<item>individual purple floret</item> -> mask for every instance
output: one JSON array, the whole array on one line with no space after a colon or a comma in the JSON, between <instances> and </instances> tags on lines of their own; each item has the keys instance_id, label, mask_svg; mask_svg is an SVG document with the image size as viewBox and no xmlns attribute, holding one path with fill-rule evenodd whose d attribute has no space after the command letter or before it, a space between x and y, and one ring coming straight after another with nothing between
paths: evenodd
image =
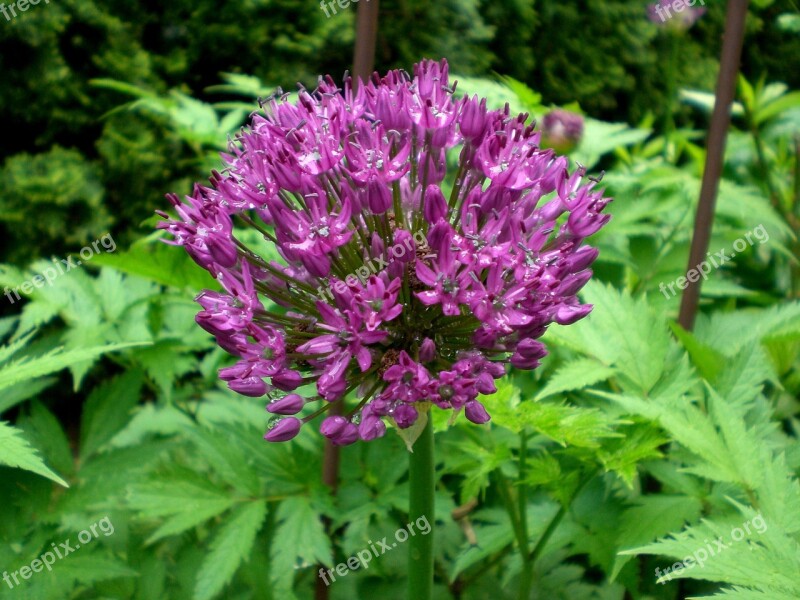
<instances>
[{"instance_id":1,"label":"individual purple floret","mask_svg":"<svg viewBox=\"0 0 800 600\"><path fill-rule=\"evenodd\" d=\"M584 126L584 120L581 115L562 109L554 109L546 114L542 119L543 145L554 150L559 153L567 153L576 147L580 142L583 136Z\"/></svg>"},{"instance_id":2,"label":"individual purple floret","mask_svg":"<svg viewBox=\"0 0 800 600\"><path fill-rule=\"evenodd\" d=\"M355 91L350 77L339 88L330 77L321 78L314 92L301 88L295 103L280 94L268 99L246 129L231 142L222 172L212 172L210 187L197 186L187 201L168 195L179 217L160 224L225 290L201 292L197 320L237 362L219 371L221 379L241 395L270 398L267 410L276 415L265 439L284 442L296 436L303 424L354 394L358 405L323 419L320 432L338 446L383 436L388 425L406 430L433 408L463 412L468 420L481 425L491 418L477 397L496 392L495 382L509 366L534 370L547 351L539 339L551 323L572 324L592 310L575 296L589 279L597 251L583 242L611 218L602 212L609 201L580 167L570 174L568 160L540 144L540 135L524 115L512 116L507 108L488 111L485 99L455 98L446 63L426 60L415 66L413 78L402 70L374 76ZM275 248L280 259L263 257L237 234L249 228ZM580 136L577 120L550 114L544 124L570 137ZM447 179L446 152L459 146L458 170ZM301 416L309 403L319 409Z\"/></svg>"}]
</instances>

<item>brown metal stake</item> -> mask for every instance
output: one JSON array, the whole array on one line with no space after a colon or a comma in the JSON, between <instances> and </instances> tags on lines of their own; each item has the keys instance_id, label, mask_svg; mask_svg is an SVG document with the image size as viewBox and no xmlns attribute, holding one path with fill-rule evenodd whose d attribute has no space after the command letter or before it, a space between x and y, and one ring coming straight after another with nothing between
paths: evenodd
<instances>
[{"instance_id":1,"label":"brown metal stake","mask_svg":"<svg viewBox=\"0 0 800 600\"><path fill-rule=\"evenodd\" d=\"M723 167L726 138L730 122L730 113L735 94L749 0L728 0L720 70L717 85L715 102L708 134L706 158L695 222L695 226L687 269L687 273L705 260L708 250L713 223L716 199ZM701 284L699 280L695 282L689 282L683 293L678 322L685 330L693 329L699 302Z\"/></svg>"},{"instance_id":2,"label":"brown metal stake","mask_svg":"<svg viewBox=\"0 0 800 600\"><path fill-rule=\"evenodd\" d=\"M374 70L375 54L378 28L379 0L361 0L358 6L357 13L356 36L353 63L353 75L356 85L359 78L366 82Z\"/></svg>"},{"instance_id":3,"label":"brown metal stake","mask_svg":"<svg viewBox=\"0 0 800 600\"><path fill-rule=\"evenodd\" d=\"M354 90L358 85L360 80L367 81L372 73L374 67L375 49L377 39L379 4L379 0L360 0L357 11L356 39L354 49L353 70ZM323 484L330 488L332 495L337 493L340 457L339 448L326 439L323 454L322 477ZM329 600L329 589L320 577L316 577L315 600ZM343 399L336 402L329 414L334 415L342 415L344 404ZM330 522L325 522L326 530L330 527ZM317 565L318 569L325 566Z\"/></svg>"}]
</instances>

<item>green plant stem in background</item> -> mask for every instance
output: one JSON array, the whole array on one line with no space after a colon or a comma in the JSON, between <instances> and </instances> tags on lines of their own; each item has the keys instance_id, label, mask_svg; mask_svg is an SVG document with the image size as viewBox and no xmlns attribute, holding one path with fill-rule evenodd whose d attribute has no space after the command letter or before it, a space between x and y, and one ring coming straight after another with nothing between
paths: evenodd
<instances>
[{"instance_id":1,"label":"green plant stem in background","mask_svg":"<svg viewBox=\"0 0 800 600\"><path fill-rule=\"evenodd\" d=\"M518 489L517 505L514 501L510 482L503 474L499 468L494 474L497 481L497 488L510 519L522 563L519 586L519 599L529 598L532 585L532 573L533 563L529 559L529 548L527 526L527 498L526 490ZM526 442L521 442L521 453L525 450ZM519 469L524 468L524 462L520 460ZM517 482L521 481L521 476Z\"/></svg>"},{"instance_id":2,"label":"green plant stem in background","mask_svg":"<svg viewBox=\"0 0 800 600\"><path fill-rule=\"evenodd\" d=\"M784 217L790 228L795 231L800 230L800 219L797 214L798 197L800 186L800 180L798 180L797 165L798 158L796 153L794 192L785 202L781 197L773 181L772 170L767 158L764 140L753 113L753 108L747 101L743 101L746 122L754 143L757 158L757 162L761 177L766 187L770 202L777 212ZM795 262L789 265L790 273L790 297L797 296L800 291L800 268ZM800 242L796 241L793 244L793 252L796 256L800 250ZM797 135L795 137L795 153L800 149Z\"/></svg>"},{"instance_id":3,"label":"green plant stem in background","mask_svg":"<svg viewBox=\"0 0 800 600\"><path fill-rule=\"evenodd\" d=\"M559 510L550 522L535 546L532 551L528 559L532 567L543 551L545 546L575 500L579 494L590 480L596 475L595 471L587 474L580 480L575 489L566 503L562 504Z\"/></svg>"},{"instance_id":4,"label":"green plant stem in background","mask_svg":"<svg viewBox=\"0 0 800 600\"><path fill-rule=\"evenodd\" d=\"M536 562L541 555L547 543L565 516L577 496L596 473L592 472L584 475L577 483L575 488L567 501L561 505L558 511L550 521L532 549L529 544L527 525L527 486L523 483L527 476L526 462L527 458L527 433L523 431L520 440L519 471L517 505L514 504L509 482L499 469L495 473L499 492L510 518L520 552L522 563L518 593L518 600L529 600L533 587L533 570Z\"/></svg>"},{"instance_id":5,"label":"green plant stem in background","mask_svg":"<svg viewBox=\"0 0 800 600\"><path fill-rule=\"evenodd\" d=\"M429 412L423 432L413 445L413 451L409 456L409 484L410 488L409 523L415 523L417 519L425 517L430 524L431 529L427 535L415 535L409 537L408 575L408 600L431 600L432 596L434 563L433 544L435 522L434 507L434 483L435 485L433 426L432 419Z\"/></svg>"},{"instance_id":6,"label":"green plant stem in background","mask_svg":"<svg viewBox=\"0 0 800 600\"><path fill-rule=\"evenodd\" d=\"M770 201L778 212L783 212L780 201L780 197L773 183L761 133L755 121L751 106L745 100L742 104L744 108L746 121L754 142L759 170L767 190Z\"/></svg>"},{"instance_id":7,"label":"green plant stem in background","mask_svg":"<svg viewBox=\"0 0 800 600\"><path fill-rule=\"evenodd\" d=\"M794 140L795 158L794 186L793 190L792 213L796 221L800 221L800 134L795 134ZM794 264L792 267L792 289L790 293L790 297L800 298L800 265ZM794 256L800 256L800 240L795 240L795 246L797 250Z\"/></svg>"},{"instance_id":8,"label":"green plant stem in background","mask_svg":"<svg viewBox=\"0 0 800 600\"><path fill-rule=\"evenodd\" d=\"M664 156L668 161L675 157L670 154L671 142L671 137L675 128L674 117L674 105L677 92L678 45L679 37L677 33L673 32L669 32L667 36L668 54L665 77L666 84L665 107L664 144Z\"/></svg>"},{"instance_id":9,"label":"green plant stem in background","mask_svg":"<svg viewBox=\"0 0 800 600\"><path fill-rule=\"evenodd\" d=\"M520 442L518 476L518 494L519 522L521 541L522 568L519 589L519 600L527 600L530 596L533 579L533 563L530 559L528 543L527 510L527 503L528 499L526 479L527 475L526 461L527 457L527 433L524 429L520 434Z\"/></svg>"}]
</instances>

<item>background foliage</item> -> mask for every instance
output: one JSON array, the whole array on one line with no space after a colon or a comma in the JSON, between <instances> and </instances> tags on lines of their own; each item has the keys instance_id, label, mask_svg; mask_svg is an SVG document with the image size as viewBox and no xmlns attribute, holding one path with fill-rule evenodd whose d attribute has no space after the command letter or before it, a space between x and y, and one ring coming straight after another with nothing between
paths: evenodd
<instances>
[{"instance_id":1,"label":"background foliage","mask_svg":"<svg viewBox=\"0 0 800 600\"><path fill-rule=\"evenodd\" d=\"M646 20L644 3L626 1L382 1L377 68L408 67L422 56L448 56L462 92L477 93L538 118L555 105L584 113L586 134L570 158L605 176L614 220L594 239L601 251L595 279L583 295L596 309L583 323L546 334L551 354L535 374L511 374L497 394L484 400L494 419L488 428L437 421L437 592L441 598L513 598L523 551L534 560L537 599L664 600L712 595L737 600L786 600L800 598L800 421L800 271L798 261L800 92L797 8L792 1L753 1L711 247L714 253L762 225L769 239L749 246L703 284L702 314L691 334L674 324L679 298L662 294L661 286L684 274L704 156L703 133L711 107L724 3L707 1L708 13L688 32L670 35ZM150 217L168 191L184 192L219 164L216 154L246 119L260 96L348 68L353 45L354 6L328 19L317 4L283 0L149 3L63 0L37 6L0 28L0 107L6 117L0 148L1 287L16 287L44 269L51 254L63 258L110 231L119 246L13 304L2 297L0 383L0 571L14 571L107 515L115 529L12 590L0 581L0 597L42 599L311 598L319 563L330 567L407 524L405 445L395 435L343 450L340 492L334 498L320 482L322 438L308 427L289 445L264 445L264 401L233 395L215 377L229 359L194 322L194 294L214 284L181 252L157 242ZM331 585L332 598L402 598L406 553L389 553ZM769 528L666 583L653 575L760 514ZM674 67L673 87L664 73Z\"/></svg>"}]
</instances>

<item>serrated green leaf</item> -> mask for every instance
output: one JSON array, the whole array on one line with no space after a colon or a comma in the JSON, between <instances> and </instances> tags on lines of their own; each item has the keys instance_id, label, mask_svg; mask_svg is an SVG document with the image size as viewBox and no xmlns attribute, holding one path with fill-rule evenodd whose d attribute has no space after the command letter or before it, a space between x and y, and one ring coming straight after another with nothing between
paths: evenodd
<instances>
[{"instance_id":1,"label":"serrated green leaf","mask_svg":"<svg viewBox=\"0 0 800 600\"><path fill-rule=\"evenodd\" d=\"M726 356L734 356L744 348L765 339L774 334L785 334L800 331L800 302L790 302L764 309L745 309L727 313L719 312L712 314L710 318L699 318L695 328L695 335L701 341L711 346Z\"/></svg>"},{"instance_id":2,"label":"serrated green leaf","mask_svg":"<svg viewBox=\"0 0 800 600\"><path fill-rule=\"evenodd\" d=\"M57 560L52 567L52 571L44 570L40 573L34 575L29 581L25 582L25 587L14 591L22 594L22 598L34 600L73 598L73 591L78 585L91 590L96 584L120 578L127 578L136 577L138 573L120 561L108 557L99 552L80 549L77 553L73 553L61 560Z\"/></svg>"},{"instance_id":3,"label":"serrated green leaf","mask_svg":"<svg viewBox=\"0 0 800 600\"><path fill-rule=\"evenodd\" d=\"M598 447L601 439L616 436L611 427L615 423L599 410L552 403L548 401L520 401L520 391L509 379L503 379L497 386L498 390L495 394L479 396L492 418L492 426L501 426L518 434L528 427L562 445L571 445L581 447Z\"/></svg>"},{"instance_id":4,"label":"serrated green leaf","mask_svg":"<svg viewBox=\"0 0 800 600\"><path fill-rule=\"evenodd\" d=\"M115 449L99 454L92 455L86 462L81 465L78 474L79 483L62 502L62 510L84 511L87 506L97 506L105 508L115 507L123 502L129 486L134 482L141 481L150 472L162 465L161 460L176 443L169 441L149 441L133 448Z\"/></svg>"},{"instance_id":5,"label":"serrated green leaf","mask_svg":"<svg viewBox=\"0 0 800 600\"><path fill-rule=\"evenodd\" d=\"M706 393L706 412L696 404L696 400L681 394L679 389L671 392L666 387L657 396L647 399L621 394L594 393L620 405L630 412L658 422L676 441L695 454L697 458L685 470L712 480L739 484L751 489L757 489L761 480L763 468L758 465L766 459L765 453L769 453L763 442L766 437L774 432L775 426L770 421L769 414L764 411L753 412L757 406L755 397L739 396L733 401L727 401L715 390L707 386ZM741 389L747 390L746 385L741 385Z\"/></svg>"},{"instance_id":6,"label":"serrated green leaf","mask_svg":"<svg viewBox=\"0 0 800 600\"><path fill-rule=\"evenodd\" d=\"M466 440L452 444L453 453L449 453L447 465L449 470L464 477L460 492L462 501L466 501L479 496L488 488L491 474L505 463L511 460L512 456L510 448L504 444L488 447L477 440Z\"/></svg>"},{"instance_id":7,"label":"serrated green leaf","mask_svg":"<svg viewBox=\"0 0 800 600\"><path fill-rule=\"evenodd\" d=\"M218 289L218 284L209 274L193 262L185 252L158 241L164 234L158 234L138 241L132 245L128 251L97 255L93 260L96 264L107 266L121 272L139 276L162 285L180 289L190 289L195 291L203 288Z\"/></svg>"},{"instance_id":8,"label":"serrated green leaf","mask_svg":"<svg viewBox=\"0 0 800 600\"><path fill-rule=\"evenodd\" d=\"M742 405L751 402L762 390L765 382L772 380L775 383L779 383L775 379L768 357L762 347L757 344L753 344L748 347L743 348L739 353L727 359L715 388L720 395L725 397L726 402L737 405Z\"/></svg>"},{"instance_id":9,"label":"serrated green leaf","mask_svg":"<svg viewBox=\"0 0 800 600\"><path fill-rule=\"evenodd\" d=\"M543 453L537 456L527 458L527 474L524 481L529 485L535 486L546 485L560 480L563 476L561 465L557 459L551 454L547 453Z\"/></svg>"},{"instance_id":10,"label":"serrated green leaf","mask_svg":"<svg viewBox=\"0 0 800 600\"><path fill-rule=\"evenodd\" d=\"M236 498L199 481L175 480L171 478L168 482L160 480L132 486L128 495L128 505L137 511L137 516L142 519L155 519L166 517L166 519L147 540L148 544L168 536L181 533L223 513L237 502Z\"/></svg>"},{"instance_id":11,"label":"serrated green leaf","mask_svg":"<svg viewBox=\"0 0 800 600\"><path fill-rule=\"evenodd\" d=\"M0 414L20 403L21 403L37 395L57 382L57 378L53 377L44 377L30 381L19 382L5 389L0 400Z\"/></svg>"},{"instance_id":12,"label":"serrated green leaf","mask_svg":"<svg viewBox=\"0 0 800 600\"><path fill-rule=\"evenodd\" d=\"M491 416L493 425L497 425L509 429L518 433L521 431L521 427L517 410L520 400L520 390L512 381L509 377L505 377L496 383L497 390L494 394L486 395L480 395L479 400L486 406L487 410Z\"/></svg>"},{"instance_id":13,"label":"serrated green leaf","mask_svg":"<svg viewBox=\"0 0 800 600\"><path fill-rule=\"evenodd\" d=\"M575 161L589 168L597 164L601 157L618 148L631 146L641 142L648 138L652 132L648 130L632 128L625 123L610 123L588 118L585 121L584 134L582 140L577 149L571 155Z\"/></svg>"},{"instance_id":14,"label":"serrated green leaf","mask_svg":"<svg viewBox=\"0 0 800 600\"><path fill-rule=\"evenodd\" d=\"M471 77L460 75L451 75L452 80L457 81L457 92L459 96L464 95L468 96L477 95L481 98L486 98L487 102L487 107L491 110L502 109L505 104L509 104L511 114L518 114L526 111L525 104L518 99L516 95L511 91L507 85L487 78Z\"/></svg>"},{"instance_id":15,"label":"serrated green leaf","mask_svg":"<svg viewBox=\"0 0 800 600\"><path fill-rule=\"evenodd\" d=\"M21 416L15 425L25 432L27 438L33 446L39 449L47 463L59 472L71 476L75 469L73 453L66 435L57 418L39 401L35 401L30 404L29 413Z\"/></svg>"},{"instance_id":16,"label":"serrated green leaf","mask_svg":"<svg viewBox=\"0 0 800 600\"><path fill-rule=\"evenodd\" d=\"M623 437L607 440L603 444L597 455L606 470L617 473L629 487L633 488L633 484L639 464L648 460L662 458L660 447L669 441L662 433L651 426L644 427L636 424L631 430L623 426L617 430Z\"/></svg>"},{"instance_id":17,"label":"serrated green leaf","mask_svg":"<svg viewBox=\"0 0 800 600\"><path fill-rule=\"evenodd\" d=\"M651 542L666 535L670 532L679 529L687 522L693 522L700 516L702 507L701 502L695 498L684 496L654 495L637 498L633 506L627 509L622 515L616 542L617 547L624 550L632 547ZM616 578L622 568L632 557L628 555L617 555L610 577L612 581Z\"/></svg>"},{"instance_id":18,"label":"serrated green leaf","mask_svg":"<svg viewBox=\"0 0 800 600\"><path fill-rule=\"evenodd\" d=\"M725 589L709 598L716 598L724 600L796 600L796 595L773 589L766 591L751 589L736 586L729 589Z\"/></svg>"},{"instance_id":19,"label":"serrated green leaf","mask_svg":"<svg viewBox=\"0 0 800 600\"><path fill-rule=\"evenodd\" d=\"M712 581L775 594L787 594L797 597L800 593L800 582L796 575L800 570L800 558L796 551L796 542L788 539L782 532L776 532L765 519L762 527L755 525L756 521L752 517L746 518L737 513L702 521L657 542L622 552L626 554L650 554L667 556L690 566L670 572L663 568L661 577L663 581L688 578ZM720 540L722 548L708 540ZM738 528L741 535L732 533ZM686 561L686 557L690 557L693 561ZM744 529L748 524L749 532Z\"/></svg>"},{"instance_id":20,"label":"serrated green leaf","mask_svg":"<svg viewBox=\"0 0 800 600\"><path fill-rule=\"evenodd\" d=\"M186 428L193 426L193 420L185 413L180 411L172 405L164 405L160 406L152 403L148 403L135 409L133 417L129 419L127 425L110 440L109 445L116 448L129 447L135 447L141 444L146 437L154 435L168 436L177 434Z\"/></svg>"},{"instance_id":21,"label":"serrated green leaf","mask_svg":"<svg viewBox=\"0 0 800 600\"><path fill-rule=\"evenodd\" d=\"M182 341L173 339L162 339L145 348L138 349L135 353L134 359L143 367L150 378L156 382L166 400L171 400L173 385L178 378L196 369L197 363L195 356L187 351Z\"/></svg>"},{"instance_id":22,"label":"serrated green leaf","mask_svg":"<svg viewBox=\"0 0 800 600\"><path fill-rule=\"evenodd\" d=\"M542 96L530 88L524 83L509 76L502 76L501 79L516 96L520 103L525 107L525 111L531 113L537 113L545 108L541 105Z\"/></svg>"},{"instance_id":23,"label":"serrated green leaf","mask_svg":"<svg viewBox=\"0 0 800 600\"><path fill-rule=\"evenodd\" d=\"M270 578L276 587L283 589L291 589L295 571L300 566L307 566L317 564L332 565L332 551L330 539L325 532L320 515L315 509L308 497L296 496L284 500L278 509L276 534L270 550L271 562Z\"/></svg>"},{"instance_id":24,"label":"serrated green leaf","mask_svg":"<svg viewBox=\"0 0 800 600\"><path fill-rule=\"evenodd\" d=\"M0 364L8 360L21 349L24 348L35 334L35 331L22 332L18 331L16 339L10 343L0 347Z\"/></svg>"},{"instance_id":25,"label":"serrated green leaf","mask_svg":"<svg viewBox=\"0 0 800 600\"><path fill-rule=\"evenodd\" d=\"M6 422L0 420L0 464L22 469L41 475L65 487L69 487L68 483L46 466L34 448L30 446L23 433Z\"/></svg>"},{"instance_id":26,"label":"serrated green leaf","mask_svg":"<svg viewBox=\"0 0 800 600\"><path fill-rule=\"evenodd\" d=\"M123 343L89 348L84 348L71 350L55 349L42 356L34 357L23 357L14 360L0 368L0 391L26 380L56 372L77 363L88 360L93 360L106 353L136 346L147 345L143 343Z\"/></svg>"},{"instance_id":27,"label":"serrated green leaf","mask_svg":"<svg viewBox=\"0 0 800 600\"><path fill-rule=\"evenodd\" d=\"M687 351L693 363L703 377L709 382L714 383L725 365L726 360L723 354L719 352L709 345L702 343L690 332L685 330L676 323L670 323L671 328L676 337Z\"/></svg>"},{"instance_id":28,"label":"serrated green leaf","mask_svg":"<svg viewBox=\"0 0 800 600\"><path fill-rule=\"evenodd\" d=\"M252 465L254 460L247 456L240 445L232 443L228 433L224 429L214 430L208 430L193 425L183 428L184 434L191 440L198 452L221 478L244 495L257 495L261 488L261 480Z\"/></svg>"},{"instance_id":29,"label":"serrated green leaf","mask_svg":"<svg viewBox=\"0 0 800 600\"><path fill-rule=\"evenodd\" d=\"M580 390L586 387L606 380L615 374L616 370L590 358L583 358L568 363L560 367L549 377L545 386L535 397L537 401L552 395L570 391Z\"/></svg>"},{"instance_id":30,"label":"serrated green leaf","mask_svg":"<svg viewBox=\"0 0 800 600\"><path fill-rule=\"evenodd\" d=\"M136 577L138 573L119 561L99 556L79 556L70 556L70 560L64 560L63 564L59 563L60 569L59 576L72 577L75 581L86 584L122 577Z\"/></svg>"},{"instance_id":31,"label":"serrated green leaf","mask_svg":"<svg viewBox=\"0 0 800 600\"><path fill-rule=\"evenodd\" d=\"M572 446L590 448L599 448L601 439L619 436L612 428L614 421L601 411L596 409L552 404L545 402L529 402L520 403L520 424L524 427L529 427L564 446Z\"/></svg>"},{"instance_id":32,"label":"serrated green leaf","mask_svg":"<svg viewBox=\"0 0 800 600\"><path fill-rule=\"evenodd\" d=\"M226 521L222 523L214 535L209 551L200 567L193 596L193 600L209 600L217 596L231 580L242 562L247 560L258 532L261 528L267 513L266 501L256 501L244 504L233 511Z\"/></svg>"},{"instance_id":33,"label":"serrated green leaf","mask_svg":"<svg viewBox=\"0 0 800 600\"><path fill-rule=\"evenodd\" d=\"M84 406L81 421L81 433L80 456L82 461L99 449L113 437L124 425L130 421L132 409L138 404L140 393L144 380L143 375L140 371L133 369L96 387L89 396Z\"/></svg>"},{"instance_id":34,"label":"serrated green leaf","mask_svg":"<svg viewBox=\"0 0 800 600\"><path fill-rule=\"evenodd\" d=\"M584 289L583 296L584 301L595 306L587 318L570 326L551 326L546 335L546 340L566 346L593 357L603 364L617 368L622 386L646 393L651 390L662 375L670 343L670 339L663 314L655 312L643 298L633 299L627 291L622 292L601 283L590 281Z\"/></svg>"}]
</instances>

